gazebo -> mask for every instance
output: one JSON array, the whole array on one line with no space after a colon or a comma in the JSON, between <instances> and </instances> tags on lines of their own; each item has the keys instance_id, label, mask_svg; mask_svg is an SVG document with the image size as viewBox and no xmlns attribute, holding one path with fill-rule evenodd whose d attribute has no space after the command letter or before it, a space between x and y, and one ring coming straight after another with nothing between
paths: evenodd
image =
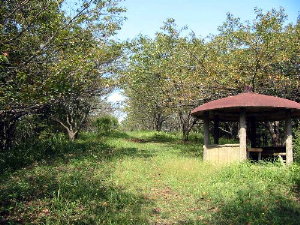
<instances>
[{"instance_id":1,"label":"gazebo","mask_svg":"<svg viewBox=\"0 0 300 225\"><path fill-rule=\"evenodd\" d=\"M192 115L203 120L204 120L204 133L203 160L218 162L220 163L225 162L242 161L248 159L250 151L258 153L258 159L260 159L262 154L271 149L265 150L261 146L256 146L256 123L260 121L285 121L285 152L277 152L273 151L274 155L286 157L286 164L291 164L293 161L292 134L292 118L300 118L300 104L294 101L282 98L254 93L252 92L245 92L237 95L219 99L204 104L192 110ZM239 144L231 144L219 145L219 121L232 121L239 122ZM214 144L210 144L209 129L210 121L214 121L214 128L213 130ZM247 124L251 126L249 137L252 146L247 148Z\"/></svg>"}]
</instances>

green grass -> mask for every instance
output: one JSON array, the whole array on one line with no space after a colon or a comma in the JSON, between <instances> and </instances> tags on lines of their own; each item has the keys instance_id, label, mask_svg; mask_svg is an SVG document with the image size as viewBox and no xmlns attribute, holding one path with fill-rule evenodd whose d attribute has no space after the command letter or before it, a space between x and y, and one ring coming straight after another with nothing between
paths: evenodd
<instances>
[{"instance_id":1,"label":"green grass","mask_svg":"<svg viewBox=\"0 0 300 225\"><path fill-rule=\"evenodd\" d=\"M7 158L3 157L1 166L2 170L0 189L0 224L144 224L299 224L300 218L300 165L294 165L288 168L277 164L265 163L245 163L220 166L203 163L201 158L202 150L201 138L192 138L193 141L185 143L180 141L179 135L153 132L133 132L129 133L116 133L110 137L100 138L88 133L74 143L62 141L51 146L51 151L42 149L43 145L31 149L33 156L27 150L25 156L16 157L20 150L12 154Z\"/></svg>"}]
</instances>

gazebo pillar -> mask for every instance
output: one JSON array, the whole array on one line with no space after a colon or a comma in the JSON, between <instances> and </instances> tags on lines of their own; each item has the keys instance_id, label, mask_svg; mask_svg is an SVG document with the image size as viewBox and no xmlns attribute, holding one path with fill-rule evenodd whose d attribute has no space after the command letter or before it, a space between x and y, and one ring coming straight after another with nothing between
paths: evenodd
<instances>
[{"instance_id":1,"label":"gazebo pillar","mask_svg":"<svg viewBox=\"0 0 300 225\"><path fill-rule=\"evenodd\" d=\"M207 150L209 143L210 145L209 130L209 119L208 115L206 115L204 121L204 141L203 156L203 160L206 160L207 158Z\"/></svg>"},{"instance_id":2,"label":"gazebo pillar","mask_svg":"<svg viewBox=\"0 0 300 225\"><path fill-rule=\"evenodd\" d=\"M293 163L293 154L292 137L292 124L291 113L289 112L288 111L287 116L285 121L286 135L286 141L285 139L286 147L286 164L289 165Z\"/></svg>"},{"instance_id":3,"label":"gazebo pillar","mask_svg":"<svg viewBox=\"0 0 300 225\"><path fill-rule=\"evenodd\" d=\"M247 158L247 153L246 132L246 127L247 129L246 122L246 114L245 110L241 110L240 114L239 127L239 133L240 151L240 159L242 160L246 160Z\"/></svg>"}]
</instances>

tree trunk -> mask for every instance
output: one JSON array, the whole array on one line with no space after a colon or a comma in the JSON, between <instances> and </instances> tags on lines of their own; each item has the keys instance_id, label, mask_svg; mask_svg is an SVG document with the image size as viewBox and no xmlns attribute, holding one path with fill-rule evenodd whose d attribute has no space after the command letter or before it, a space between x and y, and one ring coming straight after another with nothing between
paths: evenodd
<instances>
[{"instance_id":1,"label":"tree trunk","mask_svg":"<svg viewBox=\"0 0 300 225\"><path fill-rule=\"evenodd\" d=\"M70 141L74 141L79 131L79 129L75 130L74 129L72 125L70 123L68 119L67 121L69 126L58 119L57 118L53 118L55 121L62 125L62 127L66 129L68 136Z\"/></svg>"},{"instance_id":2,"label":"tree trunk","mask_svg":"<svg viewBox=\"0 0 300 225\"><path fill-rule=\"evenodd\" d=\"M158 113L155 117L155 130L157 131L161 131L162 129L162 125L164 121L164 118L161 113Z\"/></svg>"},{"instance_id":3,"label":"tree trunk","mask_svg":"<svg viewBox=\"0 0 300 225\"><path fill-rule=\"evenodd\" d=\"M272 145L275 146L280 146L281 142L280 144L280 136L279 125L279 121L274 121L276 122L269 122L267 123L268 127L268 129L271 135Z\"/></svg>"},{"instance_id":4,"label":"tree trunk","mask_svg":"<svg viewBox=\"0 0 300 225\"><path fill-rule=\"evenodd\" d=\"M70 141L74 141L77 135L78 131L74 131L69 129L67 129L68 136Z\"/></svg>"},{"instance_id":5,"label":"tree trunk","mask_svg":"<svg viewBox=\"0 0 300 225\"><path fill-rule=\"evenodd\" d=\"M193 118L189 112L186 116L183 112L179 112L178 114L180 119L182 131L182 136L183 134L182 140L184 141L188 141L189 137L189 134L191 130L196 123L197 119Z\"/></svg>"},{"instance_id":6,"label":"tree trunk","mask_svg":"<svg viewBox=\"0 0 300 225\"><path fill-rule=\"evenodd\" d=\"M12 120L5 120L7 121L2 121L0 124L1 128L0 135L0 143L1 151L3 151L7 150L11 148L13 144L13 142L15 135L16 121Z\"/></svg>"},{"instance_id":7,"label":"tree trunk","mask_svg":"<svg viewBox=\"0 0 300 225\"><path fill-rule=\"evenodd\" d=\"M189 130L185 127L182 129L183 141L188 141L189 140L189 136L190 130Z\"/></svg>"}]
</instances>

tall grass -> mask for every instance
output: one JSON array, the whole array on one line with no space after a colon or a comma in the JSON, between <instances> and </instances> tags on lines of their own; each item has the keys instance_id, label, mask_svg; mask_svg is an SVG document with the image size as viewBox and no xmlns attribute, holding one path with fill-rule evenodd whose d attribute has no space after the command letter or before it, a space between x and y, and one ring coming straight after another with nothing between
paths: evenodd
<instances>
[{"instance_id":1,"label":"tall grass","mask_svg":"<svg viewBox=\"0 0 300 225\"><path fill-rule=\"evenodd\" d=\"M300 190L300 167L296 164L290 167L269 163L246 163L226 165L221 166L203 163L201 158L202 150L201 137L197 136L189 142L181 142L180 135L160 132L140 132L120 133L116 132L109 137L102 138L91 134L84 134L76 143L70 143L63 140L54 140L50 147L51 151L42 156L45 145L30 147L34 150L28 151L25 162L19 166L7 163L4 172L1 176L0 193L0 223L5 224L159 224L299 224L300 218L299 194ZM39 156L29 156L40 151Z\"/></svg>"}]
</instances>

